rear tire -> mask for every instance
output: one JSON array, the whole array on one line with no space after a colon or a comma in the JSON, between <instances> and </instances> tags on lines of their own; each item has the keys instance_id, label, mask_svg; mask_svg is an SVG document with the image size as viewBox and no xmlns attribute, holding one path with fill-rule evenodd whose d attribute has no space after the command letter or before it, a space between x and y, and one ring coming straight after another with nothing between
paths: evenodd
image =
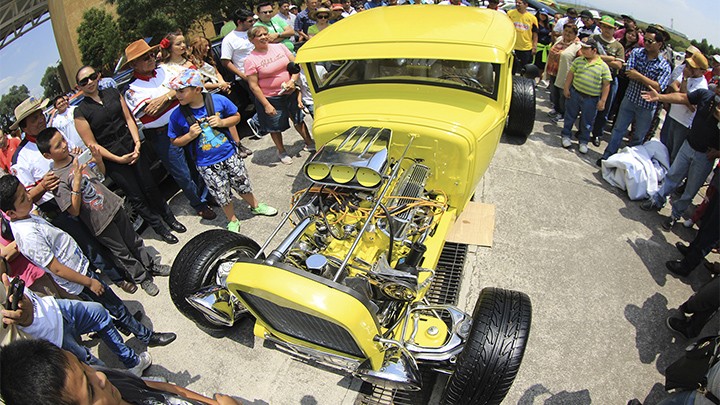
<instances>
[{"instance_id":1,"label":"rear tire","mask_svg":"<svg viewBox=\"0 0 720 405\"><path fill-rule=\"evenodd\" d=\"M519 76L512 77L512 96L506 128L507 134L524 142L532 132L534 126L536 113L536 101L535 84L534 80Z\"/></svg>"},{"instance_id":2,"label":"rear tire","mask_svg":"<svg viewBox=\"0 0 720 405\"><path fill-rule=\"evenodd\" d=\"M441 403L446 404L500 404L512 384L521 364L530 330L531 318L531 301L525 293L495 288L485 288L481 292L474 310L472 327L464 348L458 357L454 372L449 379Z\"/></svg>"},{"instance_id":3,"label":"rear tire","mask_svg":"<svg viewBox=\"0 0 720 405\"><path fill-rule=\"evenodd\" d=\"M253 240L243 235L223 230L209 230L194 237L184 246L174 260L169 278L169 286L171 299L178 310L184 315L198 324L204 331L225 330L226 326L212 322L188 303L185 298L204 287L216 284L216 277L220 264L232 262L241 257L253 258L261 247Z\"/></svg>"}]
</instances>

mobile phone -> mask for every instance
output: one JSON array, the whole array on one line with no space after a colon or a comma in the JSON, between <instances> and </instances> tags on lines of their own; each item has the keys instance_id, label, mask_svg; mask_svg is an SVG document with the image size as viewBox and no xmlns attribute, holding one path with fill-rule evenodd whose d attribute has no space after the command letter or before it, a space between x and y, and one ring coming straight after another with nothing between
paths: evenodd
<instances>
[{"instance_id":1,"label":"mobile phone","mask_svg":"<svg viewBox=\"0 0 720 405\"><path fill-rule=\"evenodd\" d=\"M8 293L8 295L6 298L5 309L14 311L18 309L18 306L24 292L25 282L17 276L11 283ZM12 300L9 298L12 297Z\"/></svg>"},{"instance_id":2,"label":"mobile phone","mask_svg":"<svg viewBox=\"0 0 720 405\"><path fill-rule=\"evenodd\" d=\"M92 155L91 150L87 149L83 152L77 157L78 161L78 165L82 165L87 163L92 159Z\"/></svg>"}]
</instances>

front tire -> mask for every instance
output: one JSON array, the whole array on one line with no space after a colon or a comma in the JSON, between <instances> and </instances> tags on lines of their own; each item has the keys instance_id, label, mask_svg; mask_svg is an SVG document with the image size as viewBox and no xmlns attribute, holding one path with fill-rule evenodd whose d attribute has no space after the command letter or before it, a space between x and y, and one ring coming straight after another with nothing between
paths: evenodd
<instances>
[{"instance_id":1,"label":"front tire","mask_svg":"<svg viewBox=\"0 0 720 405\"><path fill-rule=\"evenodd\" d=\"M184 246L174 260L169 278L169 286L171 299L178 310L184 315L195 322L203 329L209 331L226 329L226 326L212 322L188 303L185 299L203 287L216 284L216 277L220 266L227 266L240 257L253 258L261 247L253 240L243 235L223 230L209 230L194 237Z\"/></svg>"},{"instance_id":2,"label":"front tire","mask_svg":"<svg viewBox=\"0 0 720 405\"><path fill-rule=\"evenodd\" d=\"M531 303L529 297L524 293L496 288L485 288L481 292L474 310L472 327L464 348L458 357L453 374L448 381L442 400L442 404L500 404L512 384L521 364L530 330L531 318Z\"/></svg>"},{"instance_id":3,"label":"front tire","mask_svg":"<svg viewBox=\"0 0 720 405\"><path fill-rule=\"evenodd\" d=\"M532 131L534 126L536 113L536 102L535 81L521 76L514 76L512 79L512 95L507 124L505 129L507 134L524 142L528 138Z\"/></svg>"}]
</instances>

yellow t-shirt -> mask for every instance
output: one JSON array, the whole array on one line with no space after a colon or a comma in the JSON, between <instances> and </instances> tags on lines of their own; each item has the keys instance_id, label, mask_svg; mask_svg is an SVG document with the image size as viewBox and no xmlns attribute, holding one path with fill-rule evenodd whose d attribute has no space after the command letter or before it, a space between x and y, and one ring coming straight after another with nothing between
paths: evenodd
<instances>
[{"instance_id":1,"label":"yellow t-shirt","mask_svg":"<svg viewBox=\"0 0 720 405\"><path fill-rule=\"evenodd\" d=\"M538 24L536 17L528 12L522 14L514 9L507 12L507 14L513 23L517 34L514 48L515 50L526 51L532 49L533 41L533 29L537 30Z\"/></svg>"}]
</instances>

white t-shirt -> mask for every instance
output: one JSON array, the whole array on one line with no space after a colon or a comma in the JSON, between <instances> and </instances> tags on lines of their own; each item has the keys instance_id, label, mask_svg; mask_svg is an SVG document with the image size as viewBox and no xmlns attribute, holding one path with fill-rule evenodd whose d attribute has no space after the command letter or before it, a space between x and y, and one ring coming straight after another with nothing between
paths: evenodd
<instances>
[{"instance_id":1,"label":"white t-shirt","mask_svg":"<svg viewBox=\"0 0 720 405\"><path fill-rule=\"evenodd\" d=\"M62 313L54 297L50 296L40 297L28 289L23 292L31 301L33 305L33 320L32 324L26 327L19 327L22 331L33 336L34 338L47 340L57 346L62 347L64 328Z\"/></svg>"},{"instance_id":2,"label":"white t-shirt","mask_svg":"<svg viewBox=\"0 0 720 405\"><path fill-rule=\"evenodd\" d=\"M686 105L676 104L671 104L670 110L668 116L675 120L686 127L690 128L696 112L694 110L690 110ZM687 94L699 89L708 89L708 85L707 82L703 76L696 78L688 78L687 87ZM675 81L680 84L682 80L682 75L679 80Z\"/></svg>"},{"instance_id":3,"label":"white t-shirt","mask_svg":"<svg viewBox=\"0 0 720 405\"><path fill-rule=\"evenodd\" d=\"M564 25L569 21L569 17L561 17L555 24L553 31L557 33L562 33L564 29ZM583 25L579 17L575 19L575 25L579 28Z\"/></svg>"},{"instance_id":4,"label":"white t-shirt","mask_svg":"<svg viewBox=\"0 0 720 405\"><path fill-rule=\"evenodd\" d=\"M57 258L60 263L83 275L87 275L89 262L76 242L70 235L51 224L41 217L31 214L29 218L13 221L11 226L19 251L30 261L50 274L59 286L72 295L78 295L83 289L82 285L69 281L54 274L48 267L53 258Z\"/></svg>"},{"instance_id":5,"label":"white t-shirt","mask_svg":"<svg viewBox=\"0 0 720 405\"><path fill-rule=\"evenodd\" d=\"M81 138L75 127L74 120L74 112L75 106L71 106L63 113L57 113L53 118L49 126L55 127L61 131L67 141L70 148L79 147L86 151L87 147Z\"/></svg>"},{"instance_id":6,"label":"white t-shirt","mask_svg":"<svg viewBox=\"0 0 720 405\"><path fill-rule=\"evenodd\" d=\"M221 49L221 60L231 60L234 65L238 68L240 72L244 73L244 62L247 57L254 49L254 45L249 40L246 31L240 31L234 30L226 35L222 42Z\"/></svg>"},{"instance_id":7,"label":"white t-shirt","mask_svg":"<svg viewBox=\"0 0 720 405\"><path fill-rule=\"evenodd\" d=\"M43 177L50 169L53 160L47 159L38 151L36 143L24 140L21 144L21 149L17 152L17 158L11 166L11 174L15 175L24 186L28 190L36 186ZM37 203L39 205L53 199L53 194L47 191Z\"/></svg>"},{"instance_id":8,"label":"white t-shirt","mask_svg":"<svg viewBox=\"0 0 720 405\"><path fill-rule=\"evenodd\" d=\"M162 127L168 124L171 113L177 108L178 100L173 100L168 109L160 117L152 117L144 113L143 109L150 100L164 95L171 90L165 85L169 82L170 77L163 68L162 65L155 70L155 76L147 80L137 77L130 83L128 88L124 95L128 107L133 115L142 122L144 127L149 129Z\"/></svg>"}]
</instances>

